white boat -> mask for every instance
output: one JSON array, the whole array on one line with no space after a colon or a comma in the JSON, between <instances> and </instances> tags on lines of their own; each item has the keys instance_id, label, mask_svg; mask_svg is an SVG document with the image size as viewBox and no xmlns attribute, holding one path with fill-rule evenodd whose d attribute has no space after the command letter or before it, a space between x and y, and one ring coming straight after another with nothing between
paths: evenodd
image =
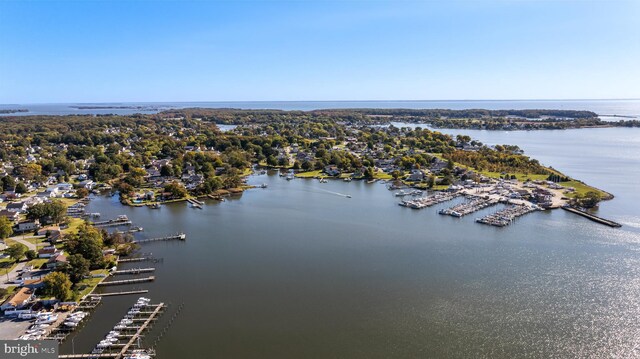
<instances>
[{"instance_id":1,"label":"white boat","mask_svg":"<svg viewBox=\"0 0 640 359\"><path fill-rule=\"evenodd\" d=\"M45 329L51 326L50 325L50 324L35 324L31 326L30 329Z\"/></svg>"},{"instance_id":2,"label":"white boat","mask_svg":"<svg viewBox=\"0 0 640 359\"><path fill-rule=\"evenodd\" d=\"M399 190L401 191L395 193L395 196L398 197L404 196L408 194L403 190Z\"/></svg>"},{"instance_id":3,"label":"white boat","mask_svg":"<svg viewBox=\"0 0 640 359\"><path fill-rule=\"evenodd\" d=\"M58 315L56 314L52 314L47 316L46 316L36 320L35 324L49 324L54 322L58 319Z\"/></svg>"},{"instance_id":4,"label":"white boat","mask_svg":"<svg viewBox=\"0 0 640 359\"><path fill-rule=\"evenodd\" d=\"M265 183L264 183L259 186L259 187L264 189L268 187L269 186Z\"/></svg>"},{"instance_id":5,"label":"white boat","mask_svg":"<svg viewBox=\"0 0 640 359\"><path fill-rule=\"evenodd\" d=\"M286 177L287 180L289 181L294 179L294 175L292 174L288 174Z\"/></svg>"},{"instance_id":6,"label":"white boat","mask_svg":"<svg viewBox=\"0 0 640 359\"><path fill-rule=\"evenodd\" d=\"M80 324L78 322L66 321L62 324L65 326L70 327L76 327Z\"/></svg>"},{"instance_id":7,"label":"white boat","mask_svg":"<svg viewBox=\"0 0 640 359\"><path fill-rule=\"evenodd\" d=\"M144 350L137 349L132 351L132 353L125 356L124 355L124 359L151 359L151 355L147 352Z\"/></svg>"},{"instance_id":8,"label":"white boat","mask_svg":"<svg viewBox=\"0 0 640 359\"><path fill-rule=\"evenodd\" d=\"M102 341L95 346L98 348L107 348L111 346L113 344L110 342Z\"/></svg>"},{"instance_id":9,"label":"white boat","mask_svg":"<svg viewBox=\"0 0 640 359\"><path fill-rule=\"evenodd\" d=\"M128 325L133 324L133 320L129 319L124 319L120 321L120 324Z\"/></svg>"},{"instance_id":10,"label":"white boat","mask_svg":"<svg viewBox=\"0 0 640 359\"><path fill-rule=\"evenodd\" d=\"M127 326L123 324L119 324L115 326L114 325L114 329L118 329L118 330L122 329L126 329L127 327Z\"/></svg>"},{"instance_id":11,"label":"white boat","mask_svg":"<svg viewBox=\"0 0 640 359\"><path fill-rule=\"evenodd\" d=\"M33 336L34 335L43 335L47 332L43 329L37 329L33 330L27 330L26 333Z\"/></svg>"}]
</instances>

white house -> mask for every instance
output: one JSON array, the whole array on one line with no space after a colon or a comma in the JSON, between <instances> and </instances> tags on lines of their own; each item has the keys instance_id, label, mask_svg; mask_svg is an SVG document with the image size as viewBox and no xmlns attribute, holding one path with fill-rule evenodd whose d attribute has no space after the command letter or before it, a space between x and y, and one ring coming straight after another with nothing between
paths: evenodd
<instances>
[{"instance_id":1,"label":"white house","mask_svg":"<svg viewBox=\"0 0 640 359\"><path fill-rule=\"evenodd\" d=\"M17 231L20 232L34 231L40 227L40 224L38 220L33 220L35 221L23 221L18 223L17 227Z\"/></svg>"}]
</instances>

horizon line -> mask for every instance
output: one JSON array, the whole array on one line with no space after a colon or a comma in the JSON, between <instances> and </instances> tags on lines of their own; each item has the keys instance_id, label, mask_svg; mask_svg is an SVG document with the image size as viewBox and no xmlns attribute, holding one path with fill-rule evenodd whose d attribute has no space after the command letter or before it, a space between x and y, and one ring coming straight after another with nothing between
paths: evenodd
<instances>
[{"instance_id":1,"label":"horizon line","mask_svg":"<svg viewBox=\"0 0 640 359\"><path fill-rule=\"evenodd\" d=\"M640 98L572 98L570 99L442 99L420 100L217 100L211 101L207 100L191 101L110 101L98 102L94 101L90 102L43 102L21 103L0 103L0 106L29 105L52 105L75 104L125 104L146 103L151 104L174 103L271 103L298 103L313 102L322 103L339 102L343 103L350 102L490 102L494 101L499 102L519 102L523 101L540 102L548 101L551 102L559 102L564 101L568 102L583 101L638 101Z\"/></svg>"}]
</instances>

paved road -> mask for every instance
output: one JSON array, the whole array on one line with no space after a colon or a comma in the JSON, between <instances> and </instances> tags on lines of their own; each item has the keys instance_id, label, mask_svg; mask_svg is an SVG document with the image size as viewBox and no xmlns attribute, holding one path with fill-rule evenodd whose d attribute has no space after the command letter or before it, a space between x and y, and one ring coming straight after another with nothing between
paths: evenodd
<instances>
[{"instance_id":1,"label":"paved road","mask_svg":"<svg viewBox=\"0 0 640 359\"><path fill-rule=\"evenodd\" d=\"M28 247L29 250L32 250L37 251L36 246L33 240L27 240L29 239L38 238L42 238L42 236L25 236L24 239L16 237L12 237L11 240L13 240Z\"/></svg>"},{"instance_id":2,"label":"paved road","mask_svg":"<svg viewBox=\"0 0 640 359\"><path fill-rule=\"evenodd\" d=\"M18 277L18 272L26 266L26 262L20 262L14 267L12 271L7 274L0 273L0 288L5 288L11 286L15 286L15 284L9 283ZM15 241L28 247L29 250L37 251L35 243L27 239L32 239L37 237L35 236L25 236L24 239L16 237L10 238ZM38 236L39 239L42 236Z\"/></svg>"}]
</instances>

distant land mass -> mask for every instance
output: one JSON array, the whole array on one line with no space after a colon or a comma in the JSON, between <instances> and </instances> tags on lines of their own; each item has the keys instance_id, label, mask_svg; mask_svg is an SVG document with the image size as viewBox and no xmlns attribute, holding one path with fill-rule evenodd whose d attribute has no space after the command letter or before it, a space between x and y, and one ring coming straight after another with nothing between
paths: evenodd
<instances>
[{"instance_id":1,"label":"distant land mass","mask_svg":"<svg viewBox=\"0 0 640 359\"><path fill-rule=\"evenodd\" d=\"M162 111L158 114L163 118L195 118L221 124L238 125L247 125L277 122L292 123L302 121L320 122L329 120L363 124L389 124L393 122L423 124L436 128L502 130L534 130L613 127L640 127L640 120L602 121L595 112L576 110L558 110L540 109L518 110L498 110L476 109L461 110L441 109L333 109L306 111L263 110L217 109L203 108L185 108Z\"/></svg>"},{"instance_id":2,"label":"distant land mass","mask_svg":"<svg viewBox=\"0 0 640 359\"><path fill-rule=\"evenodd\" d=\"M27 109L0 109L0 114L5 114L20 113L29 112L29 110Z\"/></svg>"}]
</instances>

